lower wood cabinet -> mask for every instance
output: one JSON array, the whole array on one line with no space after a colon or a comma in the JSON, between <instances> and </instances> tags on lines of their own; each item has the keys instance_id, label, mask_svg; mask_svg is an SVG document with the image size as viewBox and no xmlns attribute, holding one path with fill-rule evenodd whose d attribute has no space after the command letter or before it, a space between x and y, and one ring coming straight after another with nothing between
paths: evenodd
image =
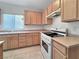
<instances>
[{"instance_id":1,"label":"lower wood cabinet","mask_svg":"<svg viewBox=\"0 0 79 59\"><path fill-rule=\"evenodd\" d=\"M14 34L13 35L7 34L9 35L0 35L0 41L5 41L3 45L3 50L11 49L14 48L18 48L18 35Z\"/></svg>"},{"instance_id":2,"label":"lower wood cabinet","mask_svg":"<svg viewBox=\"0 0 79 59\"><path fill-rule=\"evenodd\" d=\"M40 33L33 33L33 45L35 45L40 44Z\"/></svg>"},{"instance_id":3,"label":"lower wood cabinet","mask_svg":"<svg viewBox=\"0 0 79 59\"><path fill-rule=\"evenodd\" d=\"M32 33L28 33L24 34L19 34L19 47L22 47L35 45L40 44L40 33L36 32Z\"/></svg>"},{"instance_id":4,"label":"lower wood cabinet","mask_svg":"<svg viewBox=\"0 0 79 59\"><path fill-rule=\"evenodd\" d=\"M54 47L53 48L53 59L66 59L66 57L59 51Z\"/></svg>"},{"instance_id":5,"label":"lower wood cabinet","mask_svg":"<svg viewBox=\"0 0 79 59\"><path fill-rule=\"evenodd\" d=\"M72 46L68 46L68 45L63 45L63 43L61 42L61 45L60 42L53 41L53 59L79 59L79 45L75 43L76 45L72 45L73 43L71 44ZM63 39L64 40L64 39ZM61 40L60 41L61 41ZM64 41L65 42L65 41ZM66 42L67 42L67 41Z\"/></svg>"},{"instance_id":6,"label":"lower wood cabinet","mask_svg":"<svg viewBox=\"0 0 79 59\"><path fill-rule=\"evenodd\" d=\"M40 44L40 33L38 32L34 32L30 33L26 33L12 34L7 34L3 35L5 34L1 35L0 36L0 41L5 41L3 45L3 50L5 50L17 48L25 47L29 46L36 45Z\"/></svg>"},{"instance_id":7,"label":"lower wood cabinet","mask_svg":"<svg viewBox=\"0 0 79 59\"><path fill-rule=\"evenodd\" d=\"M27 46L27 39L26 34L19 34L19 47L23 47Z\"/></svg>"},{"instance_id":8,"label":"lower wood cabinet","mask_svg":"<svg viewBox=\"0 0 79 59\"><path fill-rule=\"evenodd\" d=\"M3 59L3 45L1 45L0 48L0 59Z\"/></svg>"},{"instance_id":9,"label":"lower wood cabinet","mask_svg":"<svg viewBox=\"0 0 79 59\"><path fill-rule=\"evenodd\" d=\"M32 33L27 33L26 36L27 42L27 46L31 46L33 42L32 41L32 36L33 38Z\"/></svg>"},{"instance_id":10,"label":"lower wood cabinet","mask_svg":"<svg viewBox=\"0 0 79 59\"><path fill-rule=\"evenodd\" d=\"M14 34L15 35L9 35L9 37L7 37L7 41L8 39L7 44L8 49L17 48L18 48L18 35Z\"/></svg>"}]
</instances>

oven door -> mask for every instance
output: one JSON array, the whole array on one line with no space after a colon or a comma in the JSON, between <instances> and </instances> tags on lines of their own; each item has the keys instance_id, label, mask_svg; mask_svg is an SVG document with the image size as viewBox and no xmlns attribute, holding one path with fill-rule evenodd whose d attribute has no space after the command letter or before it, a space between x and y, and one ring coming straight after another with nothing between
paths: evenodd
<instances>
[{"instance_id":1,"label":"oven door","mask_svg":"<svg viewBox=\"0 0 79 59\"><path fill-rule=\"evenodd\" d=\"M48 53L48 44L42 40L42 46L47 53Z\"/></svg>"},{"instance_id":2,"label":"oven door","mask_svg":"<svg viewBox=\"0 0 79 59\"><path fill-rule=\"evenodd\" d=\"M51 59L51 45L50 45L43 40L41 40L41 51L42 53L44 58L47 59Z\"/></svg>"}]
</instances>

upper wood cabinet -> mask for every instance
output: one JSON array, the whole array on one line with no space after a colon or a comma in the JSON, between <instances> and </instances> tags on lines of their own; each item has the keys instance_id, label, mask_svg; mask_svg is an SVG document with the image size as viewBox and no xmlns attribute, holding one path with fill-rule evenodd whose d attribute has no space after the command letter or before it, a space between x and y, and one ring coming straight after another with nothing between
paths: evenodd
<instances>
[{"instance_id":1,"label":"upper wood cabinet","mask_svg":"<svg viewBox=\"0 0 79 59\"><path fill-rule=\"evenodd\" d=\"M18 35L16 34L12 35L8 35L7 38L8 42L7 40L7 45L8 49L18 48L18 44L19 46L18 41Z\"/></svg>"},{"instance_id":2,"label":"upper wood cabinet","mask_svg":"<svg viewBox=\"0 0 79 59\"><path fill-rule=\"evenodd\" d=\"M53 11L53 4L51 2L48 7L48 14L52 13Z\"/></svg>"},{"instance_id":3,"label":"upper wood cabinet","mask_svg":"<svg viewBox=\"0 0 79 59\"><path fill-rule=\"evenodd\" d=\"M35 25L36 24L42 24L41 20L42 22L42 13L40 12L30 11L26 11L24 12L25 20L25 24L30 24L28 25L33 24Z\"/></svg>"},{"instance_id":4,"label":"upper wood cabinet","mask_svg":"<svg viewBox=\"0 0 79 59\"><path fill-rule=\"evenodd\" d=\"M53 2L49 4L47 11L48 9L48 15L55 11L59 9L61 5L61 0L53 0Z\"/></svg>"},{"instance_id":5,"label":"upper wood cabinet","mask_svg":"<svg viewBox=\"0 0 79 59\"><path fill-rule=\"evenodd\" d=\"M24 18L25 16L24 24L31 24L31 15L30 17L31 13L32 12L28 12L24 11Z\"/></svg>"},{"instance_id":6,"label":"upper wood cabinet","mask_svg":"<svg viewBox=\"0 0 79 59\"><path fill-rule=\"evenodd\" d=\"M42 23L45 24L52 24L52 18L49 18L45 17L49 14L48 13L47 9L43 11L42 16Z\"/></svg>"},{"instance_id":7,"label":"upper wood cabinet","mask_svg":"<svg viewBox=\"0 0 79 59\"><path fill-rule=\"evenodd\" d=\"M36 17L37 13L35 12L31 12L30 18L31 16L30 21L31 19L31 24L37 24L37 17L36 19L37 15Z\"/></svg>"},{"instance_id":8,"label":"upper wood cabinet","mask_svg":"<svg viewBox=\"0 0 79 59\"><path fill-rule=\"evenodd\" d=\"M37 20L36 21L37 24L42 24L42 13L38 12L36 16Z\"/></svg>"},{"instance_id":9,"label":"upper wood cabinet","mask_svg":"<svg viewBox=\"0 0 79 59\"><path fill-rule=\"evenodd\" d=\"M61 14L62 20L63 22L67 22L78 21L79 19L79 0L61 0Z\"/></svg>"},{"instance_id":10,"label":"upper wood cabinet","mask_svg":"<svg viewBox=\"0 0 79 59\"><path fill-rule=\"evenodd\" d=\"M53 11L55 11L60 8L61 4L61 0L53 0Z\"/></svg>"}]
</instances>

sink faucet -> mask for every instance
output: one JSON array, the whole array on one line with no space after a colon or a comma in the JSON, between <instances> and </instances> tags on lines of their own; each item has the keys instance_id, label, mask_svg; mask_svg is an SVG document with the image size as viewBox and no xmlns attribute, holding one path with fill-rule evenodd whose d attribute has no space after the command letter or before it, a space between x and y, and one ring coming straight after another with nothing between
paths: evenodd
<instances>
[{"instance_id":1,"label":"sink faucet","mask_svg":"<svg viewBox=\"0 0 79 59\"><path fill-rule=\"evenodd\" d=\"M58 29L57 27L56 30Z\"/></svg>"},{"instance_id":2,"label":"sink faucet","mask_svg":"<svg viewBox=\"0 0 79 59\"><path fill-rule=\"evenodd\" d=\"M66 30L66 36L69 36L69 32L67 27Z\"/></svg>"}]
</instances>

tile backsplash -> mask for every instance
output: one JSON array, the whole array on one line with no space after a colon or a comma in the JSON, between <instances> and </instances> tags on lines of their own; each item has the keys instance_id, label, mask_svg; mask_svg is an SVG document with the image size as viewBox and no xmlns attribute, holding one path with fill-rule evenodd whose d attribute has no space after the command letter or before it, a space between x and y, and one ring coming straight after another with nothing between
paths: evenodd
<instances>
[{"instance_id":1,"label":"tile backsplash","mask_svg":"<svg viewBox=\"0 0 79 59\"><path fill-rule=\"evenodd\" d=\"M44 29L44 26L42 25L26 25L24 29L25 30L40 30Z\"/></svg>"}]
</instances>

